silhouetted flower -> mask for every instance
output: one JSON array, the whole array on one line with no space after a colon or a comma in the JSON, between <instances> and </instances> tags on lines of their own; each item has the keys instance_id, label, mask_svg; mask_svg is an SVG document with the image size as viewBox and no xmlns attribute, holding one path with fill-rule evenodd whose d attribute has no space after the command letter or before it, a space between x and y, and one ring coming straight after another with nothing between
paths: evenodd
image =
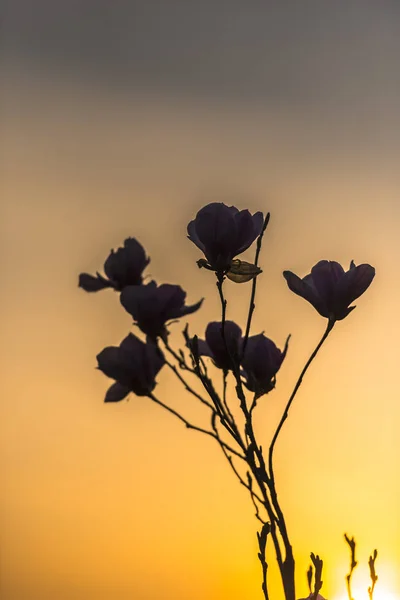
<instances>
[{"instance_id":1,"label":"silhouetted flower","mask_svg":"<svg viewBox=\"0 0 400 600\"><path fill-rule=\"evenodd\" d=\"M342 266L334 261L322 260L313 267L310 274L301 279L296 275L288 270L283 273L289 287L293 292L302 297L312 304L319 314L333 322L345 318L356 306L348 306L366 291L375 276L375 269L368 264L362 264L358 266L351 260L349 271L345 272Z\"/></svg>"},{"instance_id":2,"label":"silhouetted flower","mask_svg":"<svg viewBox=\"0 0 400 600\"><path fill-rule=\"evenodd\" d=\"M229 271L233 258L248 249L261 232L263 225L263 214L259 211L252 216L248 210L239 211L236 207L229 207L222 203L211 203L202 208L197 214L195 219L188 224L187 230L189 239L203 252L207 259L209 268L218 272ZM198 266L206 266L203 261Z\"/></svg>"},{"instance_id":3,"label":"silhouetted flower","mask_svg":"<svg viewBox=\"0 0 400 600\"><path fill-rule=\"evenodd\" d=\"M111 346L104 349L97 355L98 367L105 375L117 381L107 390L105 402L116 402L122 400L132 391L139 396L149 395L155 387L156 383L155 378L165 362L161 351L151 342L144 343L130 332L118 347Z\"/></svg>"},{"instance_id":4,"label":"silhouetted flower","mask_svg":"<svg viewBox=\"0 0 400 600\"><path fill-rule=\"evenodd\" d=\"M274 342L262 334L259 334L248 338L245 354L242 360L243 373L245 378L245 385L251 391L255 392L258 397L269 392L275 387L276 379L276 375L286 355L289 340L288 336L283 353L278 349Z\"/></svg>"},{"instance_id":5,"label":"silhouetted flower","mask_svg":"<svg viewBox=\"0 0 400 600\"><path fill-rule=\"evenodd\" d=\"M120 292L124 287L131 285L140 285L142 282L142 274L150 259L146 257L145 251L139 242L133 238L127 238L124 242L124 246L119 248L116 252L113 249L104 264L104 268L107 278L105 278L97 272L95 276L85 273L80 274L79 279L79 286L88 292L94 292L110 287Z\"/></svg>"},{"instance_id":6,"label":"silhouetted flower","mask_svg":"<svg viewBox=\"0 0 400 600\"><path fill-rule=\"evenodd\" d=\"M177 285L163 284L159 286L153 281L148 284L141 286L128 286L122 290L120 298L121 303L128 313L131 314L139 328L147 335L153 339L159 336L163 337L167 334L165 326L166 322L197 311L201 306L203 299L191 306L184 306L186 294L181 287Z\"/></svg>"},{"instance_id":7,"label":"silhouetted flower","mask_svg":"<svg viewBox=\"0 0 400 600\"><path fill-rule=\"evenodd\" d=\"M224 332L225 342L222 336L221 328L222 322L212 322L207 325L205 336L205 340L198 339L198 355L211 357L214 363L217 367L226 371L232 369L232 360L237 361L240 349L242 332L239 326L231 321L225 321L224 328Z\"/></svg>"}]
</instances>

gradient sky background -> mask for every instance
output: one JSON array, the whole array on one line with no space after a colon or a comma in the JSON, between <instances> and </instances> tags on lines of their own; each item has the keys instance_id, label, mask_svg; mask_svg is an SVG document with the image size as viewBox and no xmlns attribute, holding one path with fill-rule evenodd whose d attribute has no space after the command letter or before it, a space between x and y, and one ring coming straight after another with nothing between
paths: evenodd
<instances>
[{"instance_id":1,"label":"gradient sky background","mask_svg":"<svg viewBox=\"0 0 400 600\"><path fill-rule=\"evenodd\" d=\"M289 331L293 335L288 359L281 370L276 391L264 398L258 411L258 434L266 445L301 368L326 326L309 305L288 291L281 273L286 268L303 275L320 259L373 263L377 270L375 281L348 319L338 325L304 383L279 442L276 455L279 489L297 555L299 595L306 595L305 572L311 550L325 558L324 595L333 600L342 598L349 554L342 538L345 531L357 538L360 564L353 581L367 599L367 556L377 546L379 579L376 600L391 600L400 593L400 468L398 351L400 140L400 3L395 0L278 1L237 1L7 0L1 11L1 107L2 265L1 540L1 599L11 600L262 600L253 508L213 442L187 430L144 398L108 407L102 403L109 381L95 369L95 356L104 346L121 342L132 322L110 290L90 297L76 287L78 272L99 270L111 247L118 247L127 236L137 236L153 259L148 270L158 281L182 284L191 303L205 295L204 309L190 318L191 330L202 335L207 322L220 316L212 274L197 269L198 250L185 238L187 223L204 203L216 200L273 214L263 250L254 333L264 330L281 348ZM164 369L156 393L195 421L205 416ZM227 284L229 317L243 323L250 287ZM178 345L182 326L174 325ZM276 585L272 599L282 598Z\"/></svg>"}]
</instances>

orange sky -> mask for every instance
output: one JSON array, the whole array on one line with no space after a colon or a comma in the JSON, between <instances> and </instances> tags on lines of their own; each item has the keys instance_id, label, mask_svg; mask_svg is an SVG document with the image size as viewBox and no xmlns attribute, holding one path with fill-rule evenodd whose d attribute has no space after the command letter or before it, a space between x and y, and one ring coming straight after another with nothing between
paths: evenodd
<instances>
[{"instance_id":1,"label":"orange sky","mask_svg":"<svg viewBox=\"0 0 400 600\"><path fill-rule=\"evenodd\" d=\"M316 110L254 100L195 97L143 85L134 91L34 66L10 56L3 69L1 171L5 201L2 210L3 267L1 447L2 490L0 495L1 595L4 600L261 600L260 571L256 555L256 523L251 502L228 468L217 445L184 427L142 397L112 406L102 403L109 381L95 369L95 355L106 345L117 345L129 331L130 319L111 290L90 297L76 287L78 272L100 270L105 257L128 236L137 236L152 258L147 271L160 282L177 283L187 290L190 304L205 295L204 307L188 319L192 331L202 336L209 320L219 319L219 305L212 274L197 269L198 250L186 239L186 225L204 203L217 199L245 208L272 212L263 250L253 333L263 330L282 348L288 332L292 334L289 354L279 374L277 389L261 402L256 416L258 436L266 445L300 370L326 325L307 303L290 293L281 274L287 268L303 276L320 259L371 263L377 268L376 278L351 315L335 329L302 386L278 444L276 455L279 490L297 556L299 596L306 595L305 573L311 550L325 559L324 597L340 600L348 565L348 552L342 537L345 531L357 538L360 566L353 579L366 598L368 555L378 547L378 591L400 595L400 480L398 341L399 176L398 171L399 121L397 82L379 90L371 80L370 95L354 98L348 112L318 105ZM163 369L155 393L195 420L204 414ZM227 283L228 316L243 324L250 287ZM273 600L282 598L274 574ZM351 69L343 66L343 81L351 81ZM177 344L182 326L173 325Z\"/></svg>"}]
</instances>

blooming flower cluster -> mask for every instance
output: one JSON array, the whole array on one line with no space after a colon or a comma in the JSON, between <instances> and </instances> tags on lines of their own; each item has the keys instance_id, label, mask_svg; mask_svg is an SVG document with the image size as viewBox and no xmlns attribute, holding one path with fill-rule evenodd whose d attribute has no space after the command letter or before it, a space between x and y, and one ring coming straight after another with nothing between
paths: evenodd
<instances>
[{"instance_id":1,"label":"blooming flower cluster","mask_svg":"<svg viewBox=\"0 0 400 600\"><path fill-rule=\"evenodd\" d=\"M158 336L164 339L168 336L167 326L168 322L194 312L200 308L203 299L191 306L185 306L186 294L179 285L164 284L159 286L153 281L145 285L143 281L143 271L150 261L140 243L135 238L128 238L115 253L113 249L103 265L107 278L98 273L94 276L83 272L79 277L79 287L88 292L93 292L108 288L112 288L120 293L120 302L127 312L132 315L135 323L147 337L144 343L131 332L118 347L106 347L97 357L99 370L117 382L107 391L105 402L115 402L124 399L130 391L139 396L148 395L152 392L156 384L155 378L165 362L163 354L156 344Z\"/></svg>"},{"instance_id":2,"label":"blooming flower cluster","mask_svg":"<svg viewBox=\"0 0 400 600\"><path fill-rule=\"evenodd\" d=\"M269 220L269 214L255 213L214 202L202 207L187 228L188 239L205 255L196 264L214 273L222 307L222 319L207 324L204 338L190 337L185 328L186 349L175 352L168 342L170 323L200 310L204 299L186 306L186 292L178 285L144 282L143 273L150 260L141 244L135 238L127 238L121 248L111 252L104 263L104 275L83 273L79 277L79 287L90 293L110 288L119 293L121 306L130 314L145 339L129 333L118 346L105 347L97 356L98 369L114 381L104 397L106 402L120 402L132 392L138 396L147 396L181 420L187 427L201 432L216 439L242 485L248 490L262 525L258 534L259 556L263 571L263 595L268 600L266 549L267 537L271 534L280 571L286 600L295 600L295 563L284 517L277 495L273 467L273 452L275 444L305 373L336 322L345 319L354 309L353 302L367 290L376 274L374 268L368 264L355 265L352 260L347 271L336 261L320 260L303 279L287 269L283 274L289 289L309 302L322 317L328 320L325 333L303 369L290 397L269 448L267 462L263 457L261 445L257 443L252 418L257 399L275 389L277 375L287 354L289 335L282 350L263 333L250 335L257 279L262 272L258 264L261 241ZM188 391L210 409L212 430L206 430L190 423L179 413L155 397L156 377L164 365L168 365ZM226 279L236 283L252 282L250 305L245 332L234 321L226 319L226 303L222 286ZM229 372L232 376L244 421L243 432L229 407L227 384ZM213 364L223 374L223 397L219 395L209 377L205 358L210 358ZM186 380L179 370L198 377L211 400L205 400ZM322 585L321 576L323 561L313 555L316 572L316 591L308 597L323 600L318 591ZM257 240L254 264L237 258ZM246 463L246 476L242 477L232 462L235 456ZM237 446L231 447L221 436L218 424ZM253 401L249 409L244 388L253 394ZM276 535L278 530L286 554L283 561L281 545ZM167 362L164 352L171 354L176 363ZM189 348L192 366L188 364L186 354ZM260 515L260 509L265 511L265 521Z\"/></svg>"},{"instance_id":3,"label":"blooming flower cluster","mask_svg":"<svg viewBox=\"0 0 400 600\"><path fill-rule=\"evenodd\" d=\"M240 365L245 386L259 397L271 391L275 386L276 375L286 355L288 344L288 339L282 353L273 341L266 337L263 333L249 337L244 351L244 341L241 328L231 320L224 323L220 322L212 322L206 327L205 340L197 339L197 349L199 356L209 356L216 367L225 371L234 370Z\"/></svg>"}]
</instances>

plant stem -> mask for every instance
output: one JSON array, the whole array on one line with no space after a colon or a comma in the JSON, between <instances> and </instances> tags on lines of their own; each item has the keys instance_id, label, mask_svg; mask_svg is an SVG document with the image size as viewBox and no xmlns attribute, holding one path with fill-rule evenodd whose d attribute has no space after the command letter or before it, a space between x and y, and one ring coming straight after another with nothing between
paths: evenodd
<instances>
[{"instance_id":1,"label":"plant stem","mask_svg":"<svg viewBox=\"0 0 400 600\"><path fill-rule=\"evenodd\" d=\"M334 325L334 321L329 320L325 331L321 339L307 361L296 383L292 393L285 408L284 412L276 430L269 448L269 473L271 480L274 486L273 459L273 455L274 449L277 439L288 416L290 408L298 390L301 385L303 378L318 352L330 333Z\"/></svg>"},{"instance_id":2,"label":"plant stem","mask_svg":"<svg viewBox=\"0 0 400 600\"><path fill-rule=\"evenodd\" d=\"M273 454L275 445L284 423L287 419L290 408L305 374L333 327L334 322L329 321L326 329L321 339L305 365L296 383L292 393L288 401L283 414L273 437L269 449L269 457L268 461L269 467L269 488L271 495L271 500L277 515L280 532L281 533L285 549L285 559L283 562L282 575L285 591L286 600L295 598L294 578L295 574L295 564L292 547L289 538L283 512L280 506L276 489L273 467Z\"/></svg>"},{"instance_id":3,"label":"plant stem","mask_svg":"<svg viewBox=\"0 0 400 600\"><path fill-rule=\"evenodd\" d=\"M169 361L164 358L166 364L174 373L179 380L184 386L186 390L199 400L201 403L205 405L212 410L215 408L205 399L192 388L191 388L187 382L179 372L175 365L171 364Z\"/></svg>"},{"instance_id":4,"label":"plant stem","mask_svg":"<svg viewBox=\"0 0 400 600\"><path fill-rule=\"evenodd\" d=\"M350 571L346 577L347 591L349 600L353 600L352 596L351 587L351 583L352 575L354 570L357 565L357 562L355 558L355 553L356 543L354 537L350 539L346 533L344 536L346 541L349 546L351 554L350 567Z\"/></svg>"},{"instance_id":5,"label":"plant stem","mask_svg":"<svg viewBox=\"0 0 400 600\"><path fill-rule=\"evenodd\" d=\"M255 309L255 298L257 282L258 277L256 276L252 281L252 288L248 315L245 334L241 354L241 359L243 359L245 352L250 332L250 330L253 313ZM258 266L259 255L261 250L262 240L264 234L269 222L270 218L270 213L268 212L265 218L262 230L257 240L256 250L255 257L254 265Z\"/></svg>"},{"instance_id":6,"label":"plant stem","mask_svg":"<svg viewBox=\"0 0 400 600\"><path fill-rule=\"evenodd\" d=\"M294 577L295 565L292 547L289 540L283 514L278 503L276 491L268 475L262 451L256 440L252 423L252 410L248 408L240 376L240 364L243 351L239 357L231 356L225 335L226 310L227 304L223 291L224 273L217 273L217 287L222 307L221 334L227 353L231 360L232 370L236 380L236 390L240 405L245 418L246 459L263 497L263 505L270 521L270 531L274 546L276 558L280 572L286 600L295 600L295 582ZM265 549L263 554L260 550L259 557L263 571L264 582L263 589L265 600L268 600L265 564L266 566ZM254 298L252 294L247 328L249 333L252 313L254 309ZM285 557L283 560L280 542L277 534L276 527L281 535L285 549ZM261 247L261 235L259 236L258 253ZM267 215L264 226L268 223L269 215ZM271 495L272 505L268 494L268 489ZM253 282L254 296L255 295L255 287Z\"/></svg>"},{"instance_id":7,"label":"plant stem","mask_svg":"<svg viewBox=\"0 0 400 600\"><path fill-rule=\"evenodd\" d=\"M221 440L217 434L192 424L176 411L158 399L151 393L147 396L154 402L175 416L181 421L185 424L186 428L194 430L200 432L216 439L220 445L224 446L227 450L239 458L245 461L245 457L237 451Z\"/></svg>"}]
</instances>

